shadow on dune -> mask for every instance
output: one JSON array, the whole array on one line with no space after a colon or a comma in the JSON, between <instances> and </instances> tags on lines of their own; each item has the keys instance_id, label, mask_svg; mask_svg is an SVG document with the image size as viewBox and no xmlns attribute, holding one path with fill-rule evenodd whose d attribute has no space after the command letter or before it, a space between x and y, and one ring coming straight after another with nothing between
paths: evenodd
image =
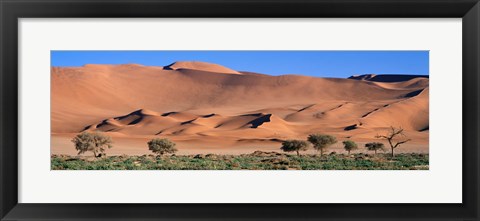
<instances>
[{"instance_id":1,"label":"shadow on dune","mask_svg":"<svg viewBox=\"0 0 480 221\"><path fill-rule=\"evenodd\" d=\"M261 125L267 122L270 122L270 118L272 114L267 114L249 122L250 123L247 123L252 125L251 128L257 128Z\"/></svg>"},{"instance_id":2,"label":"shadow on dune","mask_svg":"<svg viewBox=\"0 0 480 221\"><path fill-rule=\"evenodd\" d=\"M217 114L214 113L210 114L202 116L204 118L208 118L212 117L216 115Z\"/></svg>"},{"instance_id":3,"label":"shadow on dune","mask_svg":"<svg viewBox=\"0 0 480 221\"><path fill-rule=\"evenodd\" d=\"M429 131L429 126L426 126L426 127L418 131L421 132Z\"/></svg>"},{"instance_id":4,"label":"shadow on dune","mask_svg":"<svg viewBox=\"0 0 480 221\"><path fill-rule=\"evenodd\" d=\"M168 113L163 113L161 116L165 117L171 115L171 114L175 114L178 112L166 112Z\"/></svg>"},{"instance_id":5,"label":"shadow on dune","mask_svg":"<svg viewBox=\"0 0 480 221\"><path fill-rule=\"evenodd\" d=\"M409 93L408 93L401 97L402 98L407 98L414 97L420 94L424 89L420 89L420 90L413 91Z\"/></svg>"},{"instance_id":6,"label":"shadow on dune","mask_svg":"<svg viewBox=\"0 0 480 221\"><path fill-rule=\"evenodd\" d=\"M353 125L348 126L344 128L345 131L349 131L352 130L357 129L357 124L353 124Z\"/></svg>"},{"instance_id":7,"label":"shadow on dune","mask_svg":"<svg viewBox=\"0 0 480 221\"><path fill-rule=\"evenodd\" d=\"M398 82L407 81L416 78L429 78L429 76L427 75L398 75L392 74L384 75L366 74L364 75L352 76L347 79L362 80L377 82L387 82L385 83L392 82Z\"/></svg>"}]
</instances>

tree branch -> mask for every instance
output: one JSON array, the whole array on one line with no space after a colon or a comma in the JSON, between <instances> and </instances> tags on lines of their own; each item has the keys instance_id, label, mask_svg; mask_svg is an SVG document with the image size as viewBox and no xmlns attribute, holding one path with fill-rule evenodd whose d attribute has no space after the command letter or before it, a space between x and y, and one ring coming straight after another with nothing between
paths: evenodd
<instances>
[{"instance_id":1,"label":"tree branch","mask_svg":"<svg viewBox=\"0 0 480 221\"><path fill-rule=\"evenodd\" d=\"M411 139L406 139L408 140L401 141L396 143L393 148L395 148L400 145L407 142L411 141Z\"/></svg>"}]
</instances>

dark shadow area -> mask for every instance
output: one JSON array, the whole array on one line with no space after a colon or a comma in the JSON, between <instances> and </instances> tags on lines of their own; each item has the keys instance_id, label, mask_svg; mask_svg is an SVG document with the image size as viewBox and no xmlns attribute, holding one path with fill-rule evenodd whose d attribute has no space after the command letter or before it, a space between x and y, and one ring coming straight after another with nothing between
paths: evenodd
<instances>
[{"instance_id":1,"label":"dark shadow area","mask_svg":"<svg viewBox=\"0 0 480 221\"><path fill-rule=\"evenodd\" d=\"M353 125L348 126L344 128L345 131L349 131L352 130L357 129L357 124L353 124Z\"/></svg>"},{"instance_id":2,"label":"dark shadow area","mask_svg":"<svg viewBox=\"0 0 480 221\"><path fill-rule=\"evenodd\" d=\"M166 112L168 113L163 113L161 116L165 117L171 115L171 114L175 114L178 112Z\"/></svg>"},{"instance_id":3,"label":"dark shadow area","mask_svg":"<svg viewBox=\"0 0 480 221\"><path fill-rule=\"evenodd\" d=\"M402 98L407 98L414 97L420 94L424 89L419 89L421 90L418 90L408 93L401 97Z\"/></svg>"},{"instance_id":4,"label":"dark shadow area","mask_svg":"<svg viewBox=\"0 0 480 221\"><path fill-rule=\"evenodd\" d=\"M429 76L427 75L394 75L396 74L380 75L366 74L364 75L352 76L347 79L362 80L378 82L398 82L407 81L416 78L429 78Z\"/></svg>"},{"instance_id":5,"label":"dark shadow area","mask_svg":"<svg viewBox=\"0 0 480 221\"><path fill-rule=\"evenodd\" d=\"M270 122L270 118L272 114L267 114L249 122L250 123L247 123L252 125L251 128L259 128L257 127L267 122Z\"/></svg>"}]
</instances>

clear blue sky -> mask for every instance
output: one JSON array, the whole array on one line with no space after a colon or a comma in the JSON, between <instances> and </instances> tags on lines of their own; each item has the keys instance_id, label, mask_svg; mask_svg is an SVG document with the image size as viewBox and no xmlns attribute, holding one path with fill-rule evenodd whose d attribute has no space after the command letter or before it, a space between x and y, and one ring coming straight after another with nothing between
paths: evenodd
<instances>
[{"instance_id":1,"label":"clear blue sky","mask_svg":"<svg viewBox=\"0 0 480 221\"><path fill-rule=\"evenodd\" d=\"M51 66L81 66L85 64L126 64L133 63L151 66L165 66L176 61L201 61L219 64L240 71L249 71L272 75L297 74L321 77L336 77L343 78L358 74L414 74L429 75L429 51L424 51L51 51Z\"/></svg>"}]
</instances>

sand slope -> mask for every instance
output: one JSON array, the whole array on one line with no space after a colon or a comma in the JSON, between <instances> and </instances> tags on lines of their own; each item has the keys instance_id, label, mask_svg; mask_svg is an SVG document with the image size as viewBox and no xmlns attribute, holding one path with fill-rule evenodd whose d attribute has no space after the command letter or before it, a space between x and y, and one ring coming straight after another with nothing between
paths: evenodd
<instances>
[{"instance_id":1,"label":"sand slope","mask_svg":"<svg viewBox=\"0 0 480 221\"><path fill-rule=\"evenodd\" d=\"M52 144L52 149L61 152L70 147L58 137L68 138L82 131L101 131L123 140L119 145L129 143L130 148L145 152L144 141L156 137L166 137L177 142L180 149L211 148L250 149L245 146L278 147L278 142L285 139L299 138L304 139L309 133L327 133L335 135L340 139L352 139L360 142L370 140L389 126L399 126L404 128L413 139L412 143L428 151L428 78L392 76L395 79L387 80L388 76L382 76L380 81L374 81L375 76L359 77L350 79L318 78L296 75L272 76L248 72L238 72L219 65L200 62L177 62L164 67L155 67L132 64L122 65L86 65L82 67L51 68L52 111L51 123L53 136L58 138Z\"/></svg>"}]
</instances>

